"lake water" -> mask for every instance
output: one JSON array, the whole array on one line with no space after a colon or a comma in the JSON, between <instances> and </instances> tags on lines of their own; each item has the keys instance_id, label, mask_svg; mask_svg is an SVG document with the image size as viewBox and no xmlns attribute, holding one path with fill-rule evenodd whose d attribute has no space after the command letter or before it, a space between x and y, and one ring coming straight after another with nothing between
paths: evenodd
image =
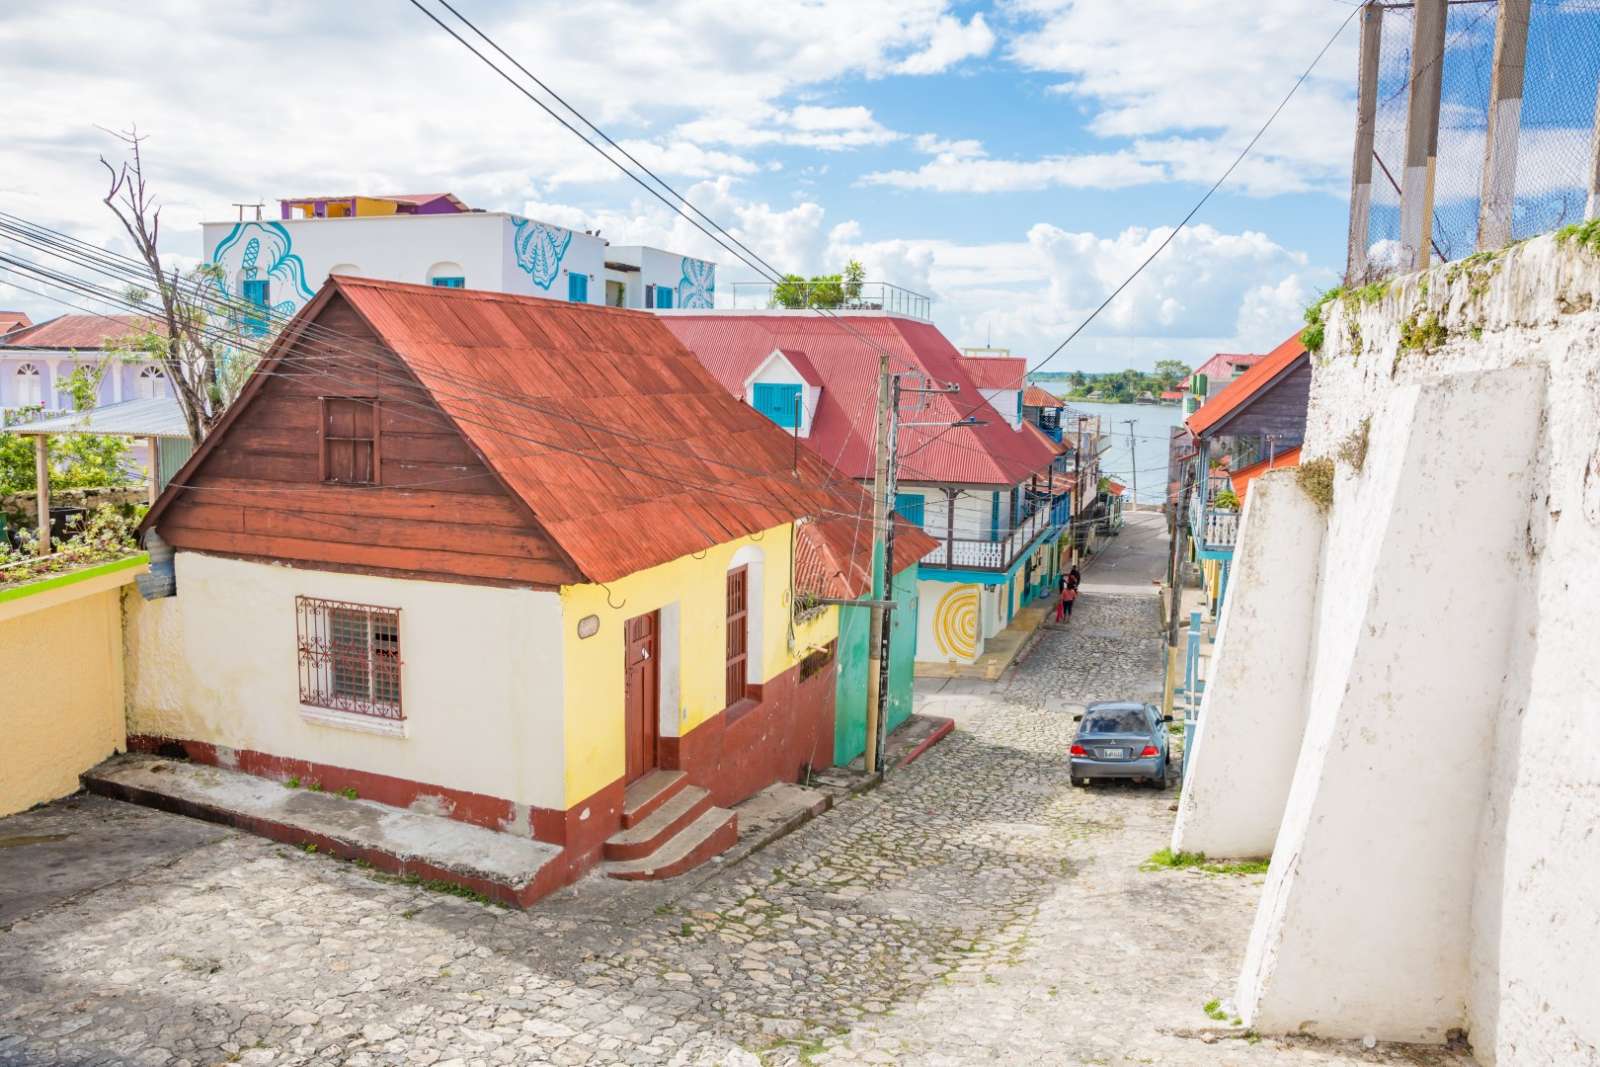
<instances>
[{"instance_id":1,"label":"lake water","mask_svg":"<svg viewBox=\"0 0 1600 1067\"><path fill-rule=\"evenodd\" d=\"M1136 483L1138 503L1158 505L1164 503L1168 468L1168 452L1171 429L1183 420L1181 406L1165 405L1112 404L1069 400L1062 417L1063 432L1069 436L1075 429L1074 412L1100 417L1101 432L1109 437L1110 447L1102 457L1101 472L1133 488ZM1128 420L1133 420L1132 430L1133 438L1130 443Z\"/></svg>"}]
</instances>

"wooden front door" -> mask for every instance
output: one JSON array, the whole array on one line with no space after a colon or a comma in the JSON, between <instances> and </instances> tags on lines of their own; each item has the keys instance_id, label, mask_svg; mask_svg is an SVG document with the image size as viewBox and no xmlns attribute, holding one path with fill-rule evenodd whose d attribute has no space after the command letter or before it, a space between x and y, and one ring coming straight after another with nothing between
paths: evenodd
<instances>
[{"instance_id":1,"label":"wooden front door","mask_svg":"<svg viewBox=\"0 0 1600 1067\"><path fill-rule=\"evenodd\" d=\"M657 766L657 741L659 730L659 615L653 612L625 621L625 659L626 781L631 782L643 776Z\"/></svg>"}]
</instances>

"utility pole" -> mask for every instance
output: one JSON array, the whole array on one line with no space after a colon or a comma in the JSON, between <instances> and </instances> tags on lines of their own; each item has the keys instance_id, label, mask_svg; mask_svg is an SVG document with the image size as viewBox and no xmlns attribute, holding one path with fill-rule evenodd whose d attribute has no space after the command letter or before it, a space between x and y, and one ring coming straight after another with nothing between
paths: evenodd
<instances>
[{"instance_id":1,"label":"utility pole","mask_svg":"<svg viewBox=\"0 0 1600 1067\"><path fill-rule=\"evenodd\" d=\"M1497 250L1509 243L1512 236L1512 219L1529 18L1532 0L1502 0L1498 9L1481 190L1477 246L1479 250Z\"/></svg>"},{"instance_id":2,"label":"utility pole","mask_svg":"<svg viewBox=\"0 0 1600 1067\"><path fill-rule=\"evenodd\" d=\"M900 395L900 380L898 375L891 375L888 382L890 395L888 428L888 455L885 494L885 524L883 535L884 599L896 604L894 593L894 504L897 494L898 415ZM874 728L876 732L874 747L878 772L884 771L891 667L891 639L894 620L892 615L884 614L881 625L876 703Z\"/></svg>"},{"instance_id":3,"label":"utility pole","mask_svg":"<svg viewBox=\"0 0 1600 1067\"><path fill-rule=\"evenodd\" d=\"M890 504L886 496L889 489L891 472L891 431L893 388L887 349L880 347L878 365L878 388L872 511L873 548L872 559L872 595L874 603L870 609L868 642L869 656L867 713L864 769L869 775L877 771L882 760L879 739L886 688L886 640L888 629L882 605L888 586Z\"/></svg>"},{"instance_id":4,"label":"utility pole","mask_svg":"<svg viewBox=\"0 0 1600 1067\"><path fill-rule=\"evenodd\" d=\"M1083 470L1082 457L1084 425L1088 417L1080 414L1077 418L1077 442L1074 452L1075 472L1069 519L1073 536L1073 563L1081 562L1082 556L1078 542L1079 531L1078 517L1082 509L1083 492L1082 479Z\"/></svg>"},{"instance_id":5,"label":"utility pole","mask_svg":"<svg viewBox=\"0 0 1600 1067\"><path fill-rule=\"evenodd\" d=\"M1403 270L1423 270L1429 264L1442 83L1442 66L1446 29L1447 0L1416 0L1411 54L1405 164L1401 182L1400 237Z\"/></svg>"},{"instance_id":6,"label":"utility pole","mask_svg":"<svg viewBox=\"0 0 1600 1067\"><path fill-rule=\"evenodd\" d=\"M1135 508L1137 508L1139 498L1137 480L1138 469L1137 448L1134 430L1136 419L1123 420L1128 427L1130 454L1131 477Z\"/></svg>"},{"instance_id":7,"label":"utility pole","mask_svg":"<svg viewBox=\"0 0 1600 1067\"><path fill-rule=\"evenodd\" d=\"M1370 0L1364 5L1360 18L1361 31L1358 74L1357 125L1352 172L1351 209L1347 256L1347 284L1359 284L1366 276L1371 201L1375 122L1383 9L1379 3Z\"/></svg>"}]
</instances>

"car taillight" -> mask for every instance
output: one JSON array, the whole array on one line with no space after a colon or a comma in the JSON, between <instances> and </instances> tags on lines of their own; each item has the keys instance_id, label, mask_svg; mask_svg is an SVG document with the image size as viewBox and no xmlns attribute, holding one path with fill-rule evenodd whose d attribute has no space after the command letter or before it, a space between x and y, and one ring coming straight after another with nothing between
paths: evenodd
<instances>
[{"instance_id":1,"label":"car taillight","mask_svg":"<svg viewBox=\"0 0 1600 1067\"><path fill-rule=\"evenodd\" d=\"M1075 756L1087 756L1086 750L1080 744L1072 744L1070 750L1070 755Z\"/></svg>"},{"instance_id":2,"label":"car taillight","mask_svg":"<svg viewBox=\"0 0 1600 1067\"><path fill-rule=\"evenodd\" d=\"M1140 753L1140 758L1154 757L1159 754L1157 748L1152 745L1146 745Z\"/></svg>"}]
</instances>

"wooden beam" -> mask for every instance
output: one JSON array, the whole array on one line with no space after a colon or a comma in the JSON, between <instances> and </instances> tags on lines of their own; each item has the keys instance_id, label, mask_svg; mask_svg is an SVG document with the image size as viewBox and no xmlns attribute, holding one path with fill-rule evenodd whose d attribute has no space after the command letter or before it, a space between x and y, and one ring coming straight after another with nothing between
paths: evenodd
<instances>
[{"instance_id":1,"label":"wooden beam","mask_svg":"<svg viewBox=\"0 0 1600 1067\"><path fill-rule=\"evenodd\" d=\"M1405 161L1401 185L1400 225L1401 269L1420 270L1428 267L1430 247L1446 22L1446 0L1418 0L1414 9L1414 27L1410 69Z\"/></svg>"},{"instance_id":2,"label":"wooden beam","mask_svg":"<svg viewBox=\"0 0 1600 1067\"><path fill-rule=\"evenodd\" d=\"M1586 220L1600 219L1600 90L1597 90L1597 96L1589 173L1589 190L1585 216Z\"/></svg>"},{"instance_id":3,"label":"wooden beam","mask_svg":"<svg viewBox=\"0 0 1600 1067\"><path fill-rule=\"evenodd\" d=\"M37 523L38 537L37 554L44 555L51 553L50 520L50 499L48 445L48 435L40 434L35 437Z\"/></svg>"},{"instance_id":4,"label":"wooden beam","mask_svg":"<svg viewBox=\"0 0 1600 1067\"><path fill-rule=\"evenodd\" d=\"M1490 92L1478 225L1477 246L1478 250L1497 250L1510 243L1512 236L1512 213L1515 194L1518 145L1531 0L1501 0L1498 13Z\"/></svg>"},{"instance_id":5,"label":"wooden beam","mask_svg":"<svg viewBox=\"0 0 1600 1067\"><path fill-rule=\"evenodd\" d=\"M1374 131L1382 29L1382 8L1377 2L1368 2L1361 12L1361 32L1358 68L1358 116L1352 172L1352 185L1347 258L1347 284L1361 284L1367 270L1374 142Z\"/></svg>"}]
</instances>

